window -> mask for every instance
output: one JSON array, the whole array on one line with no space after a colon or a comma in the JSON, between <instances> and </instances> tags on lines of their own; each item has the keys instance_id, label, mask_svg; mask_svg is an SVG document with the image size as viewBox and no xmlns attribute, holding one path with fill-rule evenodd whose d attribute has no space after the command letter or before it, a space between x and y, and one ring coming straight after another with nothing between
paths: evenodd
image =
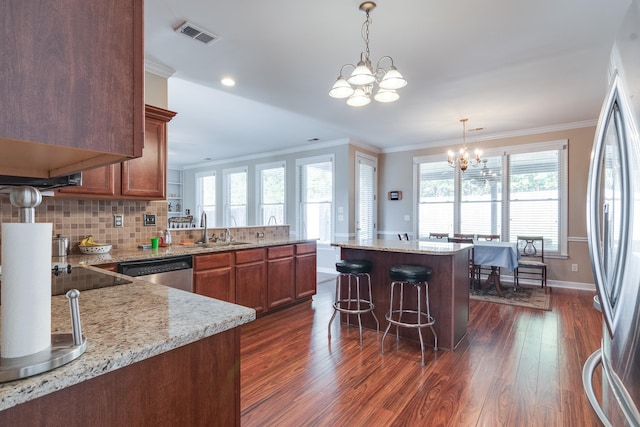
<instances>
[{"instance_id":1,"label":"window","mask_svg":"<svg viewBox=\"0 0 640 427\"><path fill-rule=\"evenodd\" d=\"M333 160L333 155L314 158L302 159L297 160L297 180L298 189L297 194L300 237L306 239L318 239L318 244L329 244L332 238L334 221L333 216L334 183Z\"/></svg>"},{"instance_id":2,"label":"window","mask_svg":"<svg viewBox=\"0 0 640 427\"><path fill-rule=\"evenodd\" d=\"M356 197L356 238L361 239L373 239L377 237L376 226L376 220L377 168L377 161L374 157L370 157L360 153L356 153L356 187L355 191Z\"/></svg>"},{"instance_id":3,"label":"window","mask_svg":"<svg viewBox=\"0 0 640 427\"><path fill-rule=\"evenodd\" d=\"M216 223L216 177L215 172L201 172L196 174L196 216L195 222L197 226L200 226L200 218L203 211L206 212L208 227L215 227Z\"/></svg>"},{"instance_id":4,"label":"window","mask_svg":"<svg viewBox=\"0 0 640 427\"><path fill-rule=\"evenodd\" d=\"M247 167L241 167L243 168L225 169L223 172L224 184L223 188L224 210L224 226L229 227L238 227L247 225Z\"/></svg>"},{"instance_id":5,"label":"window","mask_svg":"<svg viewBox=\"0 0 640 427\"><path fill-rule=\"evenodd\" d=\"M264 164L256 166L257 188L258 197L257 214L258 224L263 225L285 224L285 218L286 206L285 202L286 198L286 188L285 184L286 172L284 161L278 163Z\"/></svg>"},{"instance_id":6,"label":"window","mask_svg":"<svg viewBox=\"0 0 640 427\"><path fill-rule=\"evenodd\" d=\"M416 182L417 206L417 229L419 238L427 238L430 232L438 232L474 234L500 234L502 239L515 242L518 235L542 235L545 239L545 252L551 254L566 255L567 247L567 164L566 141L554 141L546 143L507 147L502 149L489 150L480 166L468 169L464 172L451 168L441 156L429 156L414 159Z\"/></svg>"}]
</instances>

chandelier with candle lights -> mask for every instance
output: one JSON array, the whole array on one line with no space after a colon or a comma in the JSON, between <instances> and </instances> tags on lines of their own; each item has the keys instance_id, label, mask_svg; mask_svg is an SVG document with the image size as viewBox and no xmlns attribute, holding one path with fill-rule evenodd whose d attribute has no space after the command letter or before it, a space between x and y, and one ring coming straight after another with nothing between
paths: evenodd
<instances>
[{"instance_id":1,"label":"chandelier with candle lights","mask_svg":"<svg viewBox=\"0 0 640 427\"><path fill-rule=\"evenodd\" d=\"M481 161L481 152L477 148L472 159L467 151L466 138L466 122L468 121L467 117L459 120L463 126L463 144L461 148L456 153L450 150L448 152L448 161L449 165L453 168L459 167L461 171L465 171L469 166L476 167L480 165Z\"/></svg>"}]
</instances>

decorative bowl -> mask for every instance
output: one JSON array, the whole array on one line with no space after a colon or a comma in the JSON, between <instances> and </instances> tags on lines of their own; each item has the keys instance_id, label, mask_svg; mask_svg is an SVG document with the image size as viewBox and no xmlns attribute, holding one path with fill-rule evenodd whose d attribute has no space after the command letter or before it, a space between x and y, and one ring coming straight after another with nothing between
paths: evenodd
<instances>
[{"instance_id":1,"label":"decorative bowl","mask_svg":"<svg viewBox=\"0 0 640 427\"><path fill-rule=\"evenodd\" d=\"M78 246L78 249L79 247L81 253L86 254L102 254L107 253L111 250L112 246L111 244L103 244L105 245L89 246Z\"/></svg>"}]
</instances>

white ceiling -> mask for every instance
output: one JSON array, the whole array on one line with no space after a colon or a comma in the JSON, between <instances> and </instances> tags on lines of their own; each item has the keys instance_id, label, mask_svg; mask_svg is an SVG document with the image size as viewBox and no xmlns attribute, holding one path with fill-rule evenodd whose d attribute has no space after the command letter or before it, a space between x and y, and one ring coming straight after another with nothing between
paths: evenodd
<instances>
[{"instance_id":1,"label":"white ceiling","mask_svg":"<svg viewBox=\"0 0 640 427\"><path fill-rule=\"evenodd\" d=\"M179 112L169 126L169 167L201 164L208 158L218 161L259 153L313 146L307 139L319 138L318 144L348 139L386 151L410 147L442 146L461 140L461 118L468 117L467 129L485 128L467 133L470 141L521 132L579 126L597 119L605 91L609 47L630 0L380 0L371 15L370 44L372 61L389 54L409 84L399 91L401 100L388 104L373 103L357 109L327 95L343 64L356 62L365 46L360 34L365 15L358 10L359 0L326 0L318 2L291 0L254 1L250 0L145 0L145 56L148 61L176 70L169 80L169 109ZM219 40L208 46L173 32L185 19L220 36ZM236 86L228 89L219 83L225 75L237 80Z\"/></svg>"}]
</instances>

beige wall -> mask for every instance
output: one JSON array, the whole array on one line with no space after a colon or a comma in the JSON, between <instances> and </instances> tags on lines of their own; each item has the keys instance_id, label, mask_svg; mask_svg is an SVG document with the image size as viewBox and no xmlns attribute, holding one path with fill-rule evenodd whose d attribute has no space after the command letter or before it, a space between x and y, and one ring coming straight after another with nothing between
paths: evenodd
<instances>
[{"instance_id":1,"label":"beige wall","mask_svg":"<svg viewBox=\"0 0 640 427\"><path fill-rule=\"evenodd\" d=\"M569 184L568 199L568 259L548 259L550 280L590 284L594 283L591 268L586 237L586 197L589 162L596 127L582 128L486 141L468 144L472 148L491 148L568 139ZM379 197L379 231L391 234L413 231L413 217L410 222L403 221L404 215L413 215L413 157L418 156L441 154L445 158L448 147L438 147L429 149L415 150L393 153L387 153L381 156L379 167L380 172ZM388 201L384 195L391 190L403 190L403 201ZM571 264L578 264L578 272L571 272Z\"/></svg>"},{"instance_id":2,"label":"beige wall","mask_svg":"<svg viewBox=\"0 0 640 427\"><path fill-rule=\"evenodd\" d=\"M151 105L162 108L168 109L168 88L167 90L168 80L165 78L149 72L145 72L145 103Z\"/></svg>"}]
</instances>

